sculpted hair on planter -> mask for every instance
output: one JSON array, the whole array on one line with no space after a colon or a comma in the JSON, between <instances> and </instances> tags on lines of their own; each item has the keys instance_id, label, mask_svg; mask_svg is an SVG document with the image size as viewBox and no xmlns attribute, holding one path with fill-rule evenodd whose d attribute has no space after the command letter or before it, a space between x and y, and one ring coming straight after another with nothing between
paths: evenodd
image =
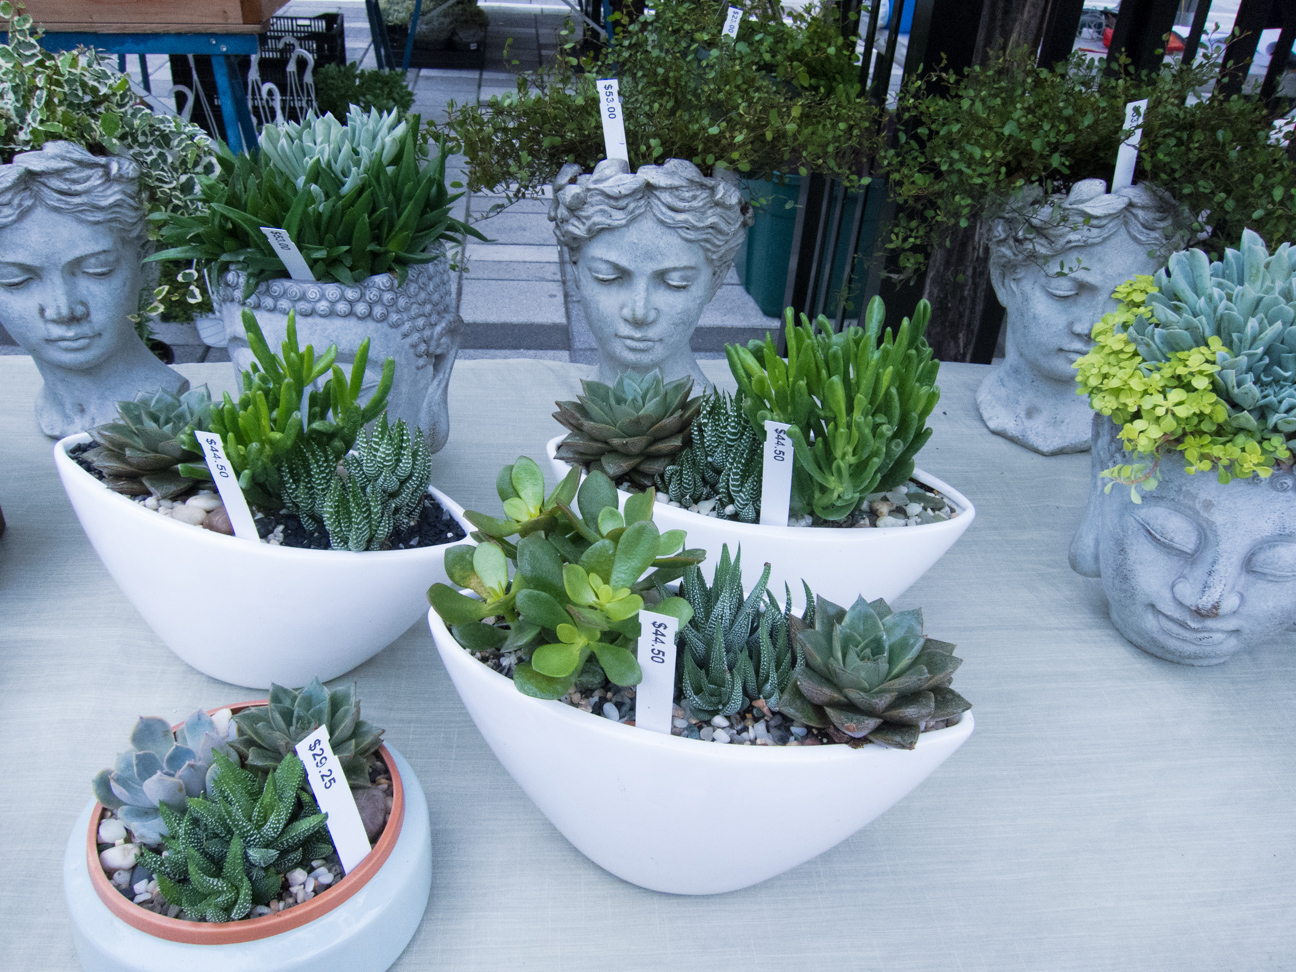
<instances>
[{"instance_id":1,"label":"sculpted hair on planter","mask_svg":"<svg viewBox=\"0 0 1296 972\"><path fill-rule=\"evenodd\" d=\"M0 229L13 225L39 204L53 211L70 215L87 223L107 225L117 231L124 241L143 245L146 239L145 214L138 189L139 167L132 160L118 156L98 157L72 142L48 142L41 150L16 153L11 164L0 165Z\"/></svg>"},{"instance_id":2,"label":"sculpted hair on planter","mask_svg":"<svg viewBox=\"0 0 1296 972\"><path fill-rule=\"evenodd\" d=\"M736 176L719 167L713 177L704 176L698 168L686 160L671 159L660 165L645 165L632 175L625 160L607 159L598 163L592 174L583 174L579 164L565 165L553 184L553 201L549 215L559 242L568 248L572 262L577 263L583 246L603 230L618 228L649 212L664 226L677 232L683 239L702 248L715 275L724 276L745 238L744 229L753 221L750 204L741 197Z\"/></svg>"}]
</instances>

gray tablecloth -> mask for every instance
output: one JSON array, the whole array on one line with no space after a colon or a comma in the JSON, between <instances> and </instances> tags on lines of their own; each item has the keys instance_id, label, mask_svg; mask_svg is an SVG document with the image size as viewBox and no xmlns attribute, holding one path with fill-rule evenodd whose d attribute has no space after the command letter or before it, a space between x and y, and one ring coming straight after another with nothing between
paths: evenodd
<instances>
[{"instance_id":1,"label":"gray tablecloth","mask_svg":"<svg viewBox=\"0 0 1296 972\"><path fill-rule=\"evenodd\" d=\"M738 967L795 970L1240 970L1296 967L1296 791L1290 722L1296 685L1296 645L1244 652L1219 668L1195 669L1165 663L1133 649L1110 628L1098 584L1070 572L1065 553L1086 493L1087 455L1041 458L985 431L972 399L984 368L945 364L933 438L919 465L956 486L975 502L979 516L969 532L900 602L924 607L929 634L956 642L965 661L956 685L975 705L977 728L970 742L910 796L855 836L810 863L747 891L703 899L660 895L625 884L587 861L554 830L497 764L458 700L421 621L356 673L365 713L410 760L430 799L435 857L431 905L397 969L703 970ZM63 847L97 770L110 763L140 713L175 718L252 694L203 677L179 661L143 623L102 568L66 501L31 409L39 377L28 358L0 357L0 501L10 528L0 544L0 834L6 877L0 884L0 966L17 970L76 968L59 874ZM458 364L451 385L452 435L435 462L434 482L469 507L497 512L493 483L498 466L524 453L543 460L543 443L560 429L549 416L555 398L573 396L584 368L536 360L478 360ZM779 793L751 792L695 814L762 814L772 831L815 826L815 820L781 817ZM180 370L215 387L231 384L229 365L192 365ZM238 605L205 605L228 614L231 636L238 637ZM706 362L709 373L727 379L723 362ZM598 787L593 777L570 780L573 787Z\"/></svg>"}]
</instances>

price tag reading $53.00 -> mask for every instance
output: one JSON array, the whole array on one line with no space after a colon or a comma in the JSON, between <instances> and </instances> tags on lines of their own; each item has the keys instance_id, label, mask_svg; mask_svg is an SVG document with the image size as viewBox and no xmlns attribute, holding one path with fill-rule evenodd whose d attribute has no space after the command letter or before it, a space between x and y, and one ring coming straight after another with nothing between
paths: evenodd
<instances>
[{"instance_id":1,"label":"price tag reading $53.00","mask_svg":"<svg viewBox=\"0 0 1296 972\"><path fill-rule=\"evenodd\" d=\"M641 683L636 687L635 704L635 727L666 734L671 734L676 660L676 637L679 619L645 609L640 612L641 631L638 644L637 657L643 675Z\"/></svg>"},{"instance_id":2,"label":"price tag reading $53.00","mask_svg":"<svg viewBox=\"0 0 1296 972\"><path fill-rule=\"evenodd\" d=\"M260 538L252 515L237 479L223 449L222 439L218 433L195 430L194 434L203 450L208 466L237 539L259 542Z\"/></svg>"},{"instance_id":3,"label":"price tag reading $53.00","mask_svg":"<svg viewBox=\"0 0 1296 972\"><path fill-rule=\"evenodd\" d=\"M327 826L345 873L349 873L369 854L371 847L355 801L340 764L331 748L327 726L321 726L295 746L295 751L304 764L309 784L321 811L328 815Z\"/></svg>"},{"instance_id":4,"label":"price tag reading $53.00","mask_svg":"<svg viewBox=\"0 0 1296 972\"><path fill-rule=\"evenodd\" d=\"M261 231L266 236L293 280L314 282L315 278L302 254L285 229L261 226Z\"/></svg>"},{"instance_id":5,"label":"price tag reading $53.00","mask_svg":"<svg viewBox=\"0 0 1296 972\"><path fill-rule=\"evenodd\" d=\"M723 35L736 39L741 21L743 10L738 7L730 6L722 32Z\"/></svg>"},{"instance_id":6,"label":"price tag reading $53.00","mask_svg":"<svg viewBox=\"0 0 1296 972\"><path fill-rule=\"evenodd\" d=\"M787 434L790 424L767 420L765 424L766 436L764 447L760 525L787 526L789 511L794 448Z\"/></svg>"},{"instance_id":7,"label":"price tag reading $53.00","mask_svg":"<svg viewBox=\"0 0 1296 972\"><path fill-rule=\"evenodd\" d=\"M619 96L619 83L617 79L598 79L596 85L600 102L600 112L605 142L605 158L617 158L629 162L621 100Z\"/></svg>"}]
</instances>

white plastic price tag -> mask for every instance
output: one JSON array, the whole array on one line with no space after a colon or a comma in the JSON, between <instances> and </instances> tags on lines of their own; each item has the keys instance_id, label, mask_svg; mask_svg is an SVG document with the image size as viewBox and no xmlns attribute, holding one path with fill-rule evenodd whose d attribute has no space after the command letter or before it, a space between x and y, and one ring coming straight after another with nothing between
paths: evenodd
<instances>
[{"instance_id":1,"label":"white plastic price tag","mask_svg":"<svg viewBox=\"0 0 1296 972\"><path fill-rule=\"evenodd\" d=\"M741 21L743 12L739 7L730 6L722 32L723 35L736 39Z\"/></svg>"},{"instance_id":2,"label":"white plastic price tag","mask_svg":"<svg viewBox=\"0 0 1296 972\"><path fill-rule=\"evenodd\" d=\"M260 227L273 247L293 280L312 282L316 280L305 259L287 232L282 228Z\"/></svg>"},{"instance_id":3,"label":"white plastic price tag","mask_svg":"<svg viewBox=\"0 0 1296 972\"><path fill-rule=\"evenodd\" d=\"M1139 145L1141 138L1143 121L1149 99L1127 102L1124 126L1124 130L1132 130L1132 134L1120 145L1111 188L1112 192L1132 185Z\"/></svg>"},{"instance_id":4,"label":"white plastic price tag","mask_svg":"<svg viewBox=\"0 0 1296 972\"><path fill-rule=\"evenodd\" d=\"M321 811L328 815L327 825L344 872L350 872L369 854L371 847L355 801L340 764L331 748L327 726L321 726L294 747L305 768L308 781Z\"/></svg>"},{"instance_id":5,"label":"white plastic price tag","mask_svg":"<svg viewBox=\"0 0 1296 972\"><path fill-rule=\"evenodd\" d=\"M766 437L764 448L760 525L788 526L794 447L787 434L790 424L769 420L765 423Z\"/></svg>"},{"instance_id":6,"label":"white plastic price tag","mask_svg":"<svg viewBox=\"0 0 1296 972\"><path fill-rule=\"evenodd\" d=\"M237 479L223 449L223 445L220 434L195 430L195 436L203 450L207 464L235 533L236 538L256 542L260 540L253 517Z\"/></svg>"},{"instance_id":7,"label":"white plastic price tag","mask_svg":"<svg viewBox=\"0 0 1296 972\"><path fill-rule=\"evenodd\" d=\"M679 619L645 609L640 612L641 631L638 643L637 658L643 673L642 681L636 688L635 727L666 734L671 734L676 660L676 637Z\"/></svg>"},{"instance_id":8,"label":"white plastic price tag","mask_svg":"<svg viewBox=\"0 0 1296 972\"><path fill-rule=\"evenodd\" d=\"M619 83L617 79L598 79L596 85L600 101L600 112L605 142L605 157L629 161L621 101L619 95Z\"/></svg>"}]
</instances>

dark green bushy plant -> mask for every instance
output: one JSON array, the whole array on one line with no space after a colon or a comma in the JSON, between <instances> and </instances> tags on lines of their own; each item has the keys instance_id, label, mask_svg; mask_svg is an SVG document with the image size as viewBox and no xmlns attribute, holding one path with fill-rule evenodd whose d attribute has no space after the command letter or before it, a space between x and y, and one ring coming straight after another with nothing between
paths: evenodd
<instances>
[{"instance_id":1,"label":"dark green bushy plant","mask_svg":"<svg viewBox=\"0 0 1296 972\"><path fill-rule=\"evenodd\" d=\"M330 113L340 120L345 118L351 105L356 105L366 110L373 109L383 112L398 109L401 113L408 112L413 104L413 93L406 85L404 75L400 72L366 69L360 69L356 63L342 64L325 64L317 67L314 76L317 102L320 113Z\"/></svg>"}]
</instances>

